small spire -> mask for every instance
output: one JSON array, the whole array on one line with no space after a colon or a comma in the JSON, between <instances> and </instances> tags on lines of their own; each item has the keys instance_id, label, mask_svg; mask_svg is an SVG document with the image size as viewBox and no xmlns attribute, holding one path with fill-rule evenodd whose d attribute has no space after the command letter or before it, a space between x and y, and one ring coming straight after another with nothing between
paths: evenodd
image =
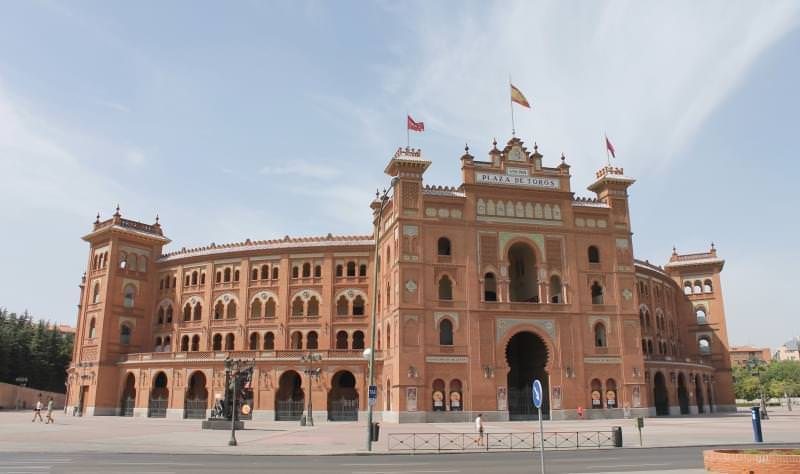
<instances>
[{"instance_id":1,"label":"small spire","mask_svg":"<svg viewBox=\"0 0 800 474\"><path fill-rule=\"evenodd\" d=\"M711 249L712 251L715 250L715 245L713 241L711 243Z\"/></svg>"},{"instance_id":2,"label":"small spire","mask_svg":"<svg viewBox=\"0 0 800 474\"><path fill-rule=\"evenodd\" d=\"M538 143L536 142L534 142L534 152L537 153L538 153Z\"/></svg>"},{"instance_id":3,"label":"small spire","mask_svg":"<svg viewBox=\"0 0 800 474\"><path fill-rule=\"evenodd\" d=\"M96 216L96 219L95 224L99 224L100 222L100 213L98 212Z\"/></svg>"},{"instance_id":4,"label":"small spire","mask_svg":"<svg viewBox=\"0 0 800 474\"><path fill-rule=\"evenodd\" d=\"M157 214L155 218L155 224L158 225L159 223L159 215Z\"/></svg>"},{"instance_id":5,"label":"small spire","mask_svg":"<svg viewBox=\"0 0 800 474\"><path fill-rule=\"evenodd\" d=\"M677 255L677 252L676 247L674 244L672 248L672 253L673 255Z\"/></svg>"},{"instance_id":6,"label":"small spire","mask_svg":"<svg viewBox=\"0 0 800 474\"><path fill-rule=\"evenodd\" d=\"M561 152L561 158L560 156L562 163L565 162L566 157L564 153L565 152Z\"/></svg>"},{"instance_id":7,"label":"small spire","mask_svg":"<svg viewBox=\"0 0 800 474\"><path fill-rule=\"evenodd\" d=\"M493 145L493 149L497 149L497 142L496 138L494 138L492 143Z\"/></svg>"},{"instance_id":8,"label":"small spire","mask_svg":"<svg viewBox=\"0 0 800 474\"><path fill-rule=\"evenodd\" d=\"M115 217L119 217L121 215L120 212L120 207L118 203L116 206L115 214L114 215Z\"/></svg>"},{"instance_id":9,"label":"small spire","mask_svg":"<svg viewBox=\"0 0 800 474\"><path fill-rule=\"evenodd\" d=\"M464 151L465 149L465 154L469 154L469 147L467 143L465 143L465 146Z\"/></svg>"}]
</instances>

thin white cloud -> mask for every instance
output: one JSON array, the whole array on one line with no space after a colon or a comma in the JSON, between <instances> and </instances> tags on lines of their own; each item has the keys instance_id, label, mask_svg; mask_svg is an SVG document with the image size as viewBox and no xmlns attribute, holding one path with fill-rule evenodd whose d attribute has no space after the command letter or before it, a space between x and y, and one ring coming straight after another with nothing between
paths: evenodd
<instances>
[{"instance_id":1,"label":"thin white cloud","mask_svg":"<svg viewBox=\"0 0 800 474\"><path fill-rule=\"evenodd\" d=\"M293 176L314 178L321 179L329 179L337 176L341 173L338 168L330 166L326 164L313 163L303 160L295 159L286 163L274 165L266 165L260 169L260 173L267 175L285 176L289 175Z\"/></svg>"},{"instance_id":2,"label":"thin white cloud","mask_svg":"<svg viewBox=\"0 0 800 474\"><path fill-rule=\"evenodd\" d=\"M125 113L129 113L130 111L129 107L128 107L123 104L117 102L106 100L99 100L95 103L102 106L116 111Z\"/></svg>"}]
</instances>

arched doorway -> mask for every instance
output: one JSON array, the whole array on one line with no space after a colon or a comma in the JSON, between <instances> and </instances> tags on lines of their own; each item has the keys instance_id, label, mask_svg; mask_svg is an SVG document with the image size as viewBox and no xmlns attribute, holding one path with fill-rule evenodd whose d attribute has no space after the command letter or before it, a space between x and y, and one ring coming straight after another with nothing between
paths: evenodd
<instances>
[{"instance_id":1,"label":"arched doorway","mask_svg":"<svg viewBox=\"0 0 800 474\"><path fill-rule=\"evenodd\" d=\"M283 373L280 377L278 391L276 396L275 421L299 421L303 413L304 399L304 393L300 375L294 371L290 370Z\"/></svg>"},{"instance_id":2,"label":"arched doorway","mask_svg":"<svg viewBox=\"0 0 800 474\"><path fill-rule=\"evenodd\" d=\"M166 374L163 372L158 372L154 379L148 402L148 417L165 418L168 404L169 394L169 389L167 388L168 380Z\"/></svg>"},{"instance_id":3,"label":"arched doorway","mask_svg":"<svg viewBox=\"0 0 800 474\"><path fill-rule=\"evenodd\" d=\"M656 411L656 415L663 416L669 415L669 400L665 377L661 372L656 372L654 379L654 402Z\"/></svg>"},{"instance_id":4,"label":"arched doorway","mask_svg":"<svg viewBox=\"0 0 800 474\"><path fill-rule=\"evenodd\" d=\"M358 393L356 389L356 380L353 374L348 371L339 371L332 377L331 388L328 395L328 419L331 421L357 421L358 415Z\"/></svg>"},{"instance_id":5,"label":"arched doorway","mask_svg":"<svg viewBox=\"0 0 800 474\"><path fill-rule=\"evenodd\" d=\"M122 395L120 416L133 416L136 396L135 377L133 373L128 373Z\"/></svg>"},{"instance_id":6,"label":"arched doorway","mask_svg":"<svg viewBox=\"0 0 800 474\"><path fill-rule=\"evenodd\" d=\"M539 302L539 290L538 286L535 254L529 245L522 243L516 243L509 249L508 254L510 285L509 284L510 300L513 302Z\"/></svg>"},{"instance_id":7,"label":"arched doorway","mask_svg":"<svg viewBox=\"0 0 800 474\"><path fill-rule=\"evenodd\" d=\"M698 409L698 413L703 413L705 412L703 392L701 382L701 377L698 373L694 378L695 388L695 398L697 405Z\"/></svg>"},{"instance_id":8,"label":"arched doorway","mask_svg":"<svg viewBox=\"0 0 800 474\"><path fill-rule=\"evenodd\" d=\"M680 412L683 415L689 414L689 402L688 391L686 385L686 379L683 373L678 373L678 397Z\"/></svg>"},{"instance_id":9,"label":"arched doorway","mask_svg":"<svg viewBox=\"0 0 800 474\"><path fill-rule=\"evenodd\" d=\"M507 376L508 394L508 408L510 420L531 420L538 419L537 409L533 406L532 397L532 383L534 379L539 379L543 387L544 397L542 405L543 419L549 419L549 390L548 375L545 368L548 360L548 351L545 342L536 334L526 331L517 333L510 339L506 348L506 359L510 369Z\"/></svg>"},{"instance_id":10,"label":"arched doorway","mask_svg":"<svg viewBox=\"0 0 800 474\"><path fill-rule=\"evenodd\" d=\"M184 409L184 418L191 419L202 419L206 418L206 411L208 407L208 392L206 386L206 378L203 372L197 371L190 376L185 396Z\"/></svg>"}]
</instances>

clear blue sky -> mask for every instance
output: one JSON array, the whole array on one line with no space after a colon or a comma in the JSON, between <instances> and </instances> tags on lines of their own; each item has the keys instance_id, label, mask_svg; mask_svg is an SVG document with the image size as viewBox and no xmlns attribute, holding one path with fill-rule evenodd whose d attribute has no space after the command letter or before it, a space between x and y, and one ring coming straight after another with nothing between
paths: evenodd
<instances>
[{"instance_id":1,"label":"clear blue sky","mask_svg":"<svg viewBox=\"0 0 800 474\"><path fill-rule=\"evenodd\" d=\"M217 242L329 233L370 233L368 203L375 188L388 182L381 170L397 146L405 145L405 112L426 123L426 132L411 139L433 163L425 179L432 184L459 185L459 159L466 141L477 158L485 155L494 136L502 143L509 138L508 77L526 94L534 109L517 112L517 133L528 142L538 141L547 163L555 164L563 151L573 170L573 187L580 194L606 159L601 137L607 132L617 146L619 165L638 181L631 190L636 257L664 264L674 243L682 252L705 251L712 239L727 262L723 276L731 344L778 345L800 331L800 316L790 295L797 290L800 253L794 237L800 231L796 186L800 177L796 139L800 124L800 2L790 2L360 2L218 2L4 1L0 24L0 305L15 311L30 310L35 316L74 324L79 282L89 250L79 237L88 232L97 210L107 217L119 201L125 216L151 223L157 212L174 249Z\"/></svg>"}]
</instances>

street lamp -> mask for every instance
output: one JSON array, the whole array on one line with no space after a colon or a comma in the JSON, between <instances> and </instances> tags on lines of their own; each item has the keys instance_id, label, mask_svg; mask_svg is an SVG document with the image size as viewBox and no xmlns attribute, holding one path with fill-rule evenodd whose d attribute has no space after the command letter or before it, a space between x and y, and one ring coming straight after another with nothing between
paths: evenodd
<instances>
[{"instance_id":1,"label":"street lamp","mask_svg":"<svg viewBox=\"0 0 800 474\"><path fill-rule=\"evenodd\" d=\"M379 251L383 212L389 200L389 193L394 187L400 178L394 177L391 182L389 189L384 189L382 194L376 191L376 197L379 201L378 216L375 226L374 255L371 307L371 333L369 353L369 387L375 385L375 373L374 369L375 361L375 347L377 316L377 297L379 289L378 283L379 263ZM373 409L372 404L368 403L367 422L367 450L372 451L372 431Z\"/></svg>"},{"instance_id":2,"label":"street lamp","mask_svg":"<svg viewBox=\"0 0 800 474\"><path fill-rule=\"evenodd\" d=\"M319 367L315 368L313 366L314 362L318 362L322 360L322 355L318 353L309 352L301 356L301 362L310 364L308 368L304 369L304 373L308 376L308 385L309 389L306 422L307 426L314 426L313 417L312 401L313 387L313 379L319 377L321 370Z\"/></svg>"},{"instance_id":3,"label":"street lamp","mask_svg":"<svg viewBox=\"0 0 800 474\"><path fill-rule=\"evenodd\" d=\"M749 359L747 362L747 366L751 371L751 375L757 377L759 383L760 397L760 401L761 419L769 419L767 411L764 389L764 383L762 377L764 366L766 365L764 361L756 359Z\"/></svg>"},{"instance_id":4,"label":"street lamp","mask_svg":"<svg viewBox=\"0 0 800 474\"><path fill-rule=\"evenodd\" d=\"M237 397L239 389L239 378L244 375L254 367L254 360L248 361L240 359L234 359L227 357L224 362L224 365L229 378L228 387L232 392L231 417L231 438L228 444L230 446L237 446L238 444L235 435L236 425L238 412L237 405Z\"/></svg>"}]
</instances>

